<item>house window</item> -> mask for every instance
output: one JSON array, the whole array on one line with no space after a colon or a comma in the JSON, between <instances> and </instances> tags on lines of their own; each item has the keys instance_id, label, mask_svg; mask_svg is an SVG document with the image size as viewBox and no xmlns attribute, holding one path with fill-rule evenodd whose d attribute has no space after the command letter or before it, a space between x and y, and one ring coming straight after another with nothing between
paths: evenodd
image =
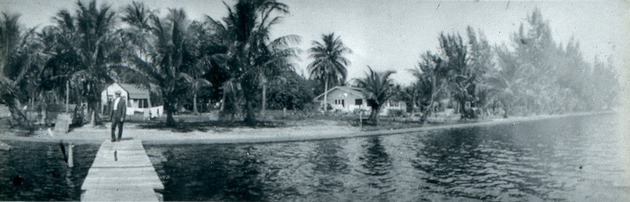
<instances>
[{"instance_id":1,"label":"house window","mask_svg":"<svg viewBox=\"0 0 630 202\"><path fill-rule=\"evenodd\" d=\"M345 108L345 100L341 100L342 107L343 105Z\"/></svg>"},{"instance_id":2,"label":"house window","mask_svg":"<svg viewBox=\"0 0 630 202\"><path fill-rule=\"evenodd\" d=\"M134 99L135 105L136 103L137 108L148 108L148 100L146 99Z\"/></svg>"},{"instance_id":3,"label":"house window","mask_svg":"<svg viewBox=\"0 0 630 202\"><path fill-rule=\"evenodd\" d=\"M355 99L355 105L362 105L362 101L364 100L360 99Z\"/></svg>"}]
</instances>

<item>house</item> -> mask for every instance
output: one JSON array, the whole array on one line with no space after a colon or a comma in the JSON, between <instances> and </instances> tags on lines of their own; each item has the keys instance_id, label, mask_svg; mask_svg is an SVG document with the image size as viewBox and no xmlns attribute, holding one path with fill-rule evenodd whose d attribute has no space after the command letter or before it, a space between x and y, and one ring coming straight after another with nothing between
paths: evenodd
<instances>
[{"instance_id":1,"label":"house","mask_svg":"<svg viewBox=\"0 0 630 202\"><path fill-rule=\"evenodd\" d=\"M102 91L101 96L101 103L103 103L101 109L104 114L109 114L107 113L111 108L111 104L114 100L116 91L121 91L121 97L127 100L127 108L126 115L132 115L136 113L142 113L146 116L156 117L161 115L163 112L163 106L152 106L150 96L149 90L141 88L133 84L113 83L107 87Z\"/></svg>"},{"instance_id":2,"label":"house","mask_svg":"<svg viewBox=\"0 0 630 202\"><path fill-rule=\"evenodd\" d=\"M319 103L320 109L322 109L324 104L324 95L326 94L327 101L327 105L331 107L333 111L349 112L353 112L360 109L369 111L372 109L367 105L367 100L363 94L359 89L346 86L337 86L330 89L326 92L319 95L314 98L314 103ZM406 108L405 102L401 101L396 101L392 100L384 104L381 109L380 115L388 115L390 110L405 110Z\"/></svg>"},{"instance_id":3,"label":"house","mask_svg":"<svg viewBox=\"0 0 630 202\"><path fill-rule=\"evenodd\" d=\"M321 110L324 106L324 95L326 94L327 101L327 105L331 107L333 111L352 112L359 109L370 110L367 104L367 100L365 99L363 94L357 89L346 86L337 86L330 89L326 92L322 94L315 97L313 101L319 104Z\"/></svg>"},{"instance_id":4,"label":"house","mask_svg":"<svg viewBox=\"0 0 630 202\"><path fill-rule=\"evenodd\" d=\"M388 100L382 107L380 114L381 115L389 115L392 110L401 110L404 114L406 111L406 102L397 100Z\"/></svg>"}]
</instances>

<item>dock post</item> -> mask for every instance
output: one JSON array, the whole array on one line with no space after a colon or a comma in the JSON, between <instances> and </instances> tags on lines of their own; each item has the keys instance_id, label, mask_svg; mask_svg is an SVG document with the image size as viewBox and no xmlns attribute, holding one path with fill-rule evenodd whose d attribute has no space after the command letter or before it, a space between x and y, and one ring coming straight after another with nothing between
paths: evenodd
<instances>
[{"instance_id":1,"label":"dock post","mask_svg":"<svg viewBox=\"0 0 630 202\"><path fill-rule=\"evenodd\" d=\"M68 159L68 167L72 168L73 166L73 148L74 146L71 142L69 145L68 143L67 149L68 150L66 150L68 154L67 153Z\"/></svg>"}]
</instances>

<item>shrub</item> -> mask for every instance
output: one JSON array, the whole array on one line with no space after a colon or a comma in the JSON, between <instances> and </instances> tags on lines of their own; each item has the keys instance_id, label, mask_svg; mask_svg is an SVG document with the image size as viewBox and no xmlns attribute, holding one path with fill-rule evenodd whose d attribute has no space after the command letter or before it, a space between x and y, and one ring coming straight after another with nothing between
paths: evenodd
<instances>
[{"instance_id":1,"label":"shrub","mask_svg":"<svg viewBox=\"0 0 630 202\"><path fill-rule=\"evenodd\" d=\"M388 111L388 115L392 117L401 117L405 115L405 110L401 109L391 109Z\"/></svg>"}]
</instances>

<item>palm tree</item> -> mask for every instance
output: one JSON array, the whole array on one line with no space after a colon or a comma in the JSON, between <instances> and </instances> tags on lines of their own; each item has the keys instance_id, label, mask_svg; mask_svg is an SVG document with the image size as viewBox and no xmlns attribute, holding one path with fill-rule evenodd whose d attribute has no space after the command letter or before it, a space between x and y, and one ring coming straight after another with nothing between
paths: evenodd
<instances>
[{"instance_id":1,"label":"palm tree","mask_svg":"<svg viewBox=\"0 0 630 202\"><path fill-rule=\"evenodd\" d=\"M412 118L415 114L414 109L416 105L418 98L420 97L418 83L413 83L409 86L405 86L405 87L398 85L396 87L396 91L398 94L397 96L406 103L406 111L410 113Z\"/></svg>"},{"instance_id":2,"label":"palm tree","mask_svg":"<svg viewBox=\"0 0 630 202\"><path fill-rule=\"evenodd\" d=\"M205 74L212 68L225 63L223 53L225 52L216 42L210 33L205 31L204 23L188 20L185 12L181 9L169 9L167 16L162 18L141 3L134 2L125 7L122 18L124 22L131 26L122 31L124 38L131 42L126 48L128 51L126 55L131 63L128 68L130 77L134 78L135 83L150 89L156 89L158 94L162 99L167 117L166 125L171 126L176 125L173 115L182 96L192 92L194 105L192 109L196 111L197 96L201 88L212 85L201 76Z\"/></svg>"},{"instance_id":3,"label":"palm tree","mask_svg":"<svg viewBox=\"0 0 630 202\"><path fill-rule=\"evenodd\" d=\"M7 105L10 111L13 120L17 121L20 126L32 128L31 123L21 110L21 102L32 99L34 93L23 93L33 89L23 89L24 85L32 87L38 85L31 83L37 81L34 77L40 71L39 67L41 66L39 57L40 53L40 47L34 39L35 35L34 28L27 31L22 31L18 23L20 15L14 14L2 13L0 20L0 57L0 101Z\"/></svg>"},{"instance_id":4,"label":"palm tree","mask_svg":"<svg viewBox=\"0 0 630 202\"><path fill-rule=\"evenodd\" d=\"M284 80L283 76L285 71L294 71L296 64L291 61L296 58L300 51L299 49L289 46L291 42L299 43L300 39L299 36L293 35L288 35L276 39L263 46L259 54L258 59L262 64L260 67L260 78L262 89L262 98L261 115L264 115L266 108L267 96L267 87L269 79L276 80Z\"/></svg>"},{"instance_id":5,"label":"palm tree","mask_svg":"<svg viewBox=\"0 0 630 202\"><path fill-rule=\"evenodd\" d=\"M486 84L490 95L499 100L503 106L504 114L504 118L508 118L509 111L519 93L521 86L524 85L523 71L517 63L516 57L504 46L500 47L496 47L500 69L494 70L488 79Z\"/></svg>"},{"instance_id":6,"label":"palm tree","mask_svg":"<svg viewBox=\"0 0 630 202\"><path fill-rule=\"evenodd\" d=\"M380 73L378 72L374 72L371 67L368 66L369 71L364 79L356 79L357 86L365 96L368 100L368 103L372 109L371 111L370 118L377 126L378 124L378 115L383 104L385 104L391 97L395 95L395 87L393 83L393 79L389 77L396 72L392 71L388 71Z\"/></svg>"},{"instance_id":7,"label":"palm tree","mask_svg":"<svg viewBox=\"0 0 630 202\"><path fill-rule=\"evenodd\" d=\"M236 3L235 7L226 6L228 10L228 16L221 21L218 21L208 17L208 22L214 25L214 30L228 49L227 54L228 60L227 65L230 76L229 82L224 83L224 90L229 89L241 91L241 93L229 93L233 95L242 95L244 99L245 118L244 119L245 123L253 126L256 122L254 111L254 103L257 98L257 93L258 87L263 82L263 91L265 91L266 76L271 72L270 69L284 66L277 63L285 63L283 58L287 58L287 53L293 52L284 48L290 41L294 41L297 37L292 35L278 38L274 40L270 40L270 32L273 25L280 23L281 17L275 14L288 14L288 6L275 0L241 0ZM229 99L235 101L241 99Z\"/></svg>"},{"instance_id":8,"label":"palm tree","mask_svg":"<svg viewBox=\"0 0 630 202\"><path fill-rule=\"evenodd\" d=\"M408 70L417 80L415 86L419 88L419 92L423 95L423 98L429 100L424 100L425 107L422 113L421 121L424 122L430 116L433 111L434 106L433 105L437 98L438 94L446 90L447 80L449 71L447 67L443 61L440 56L433 54L427 51L422 57L422 61L418 63L418 67Z\"/></svg>"},{"instance_id":9,"label":"palm tree","mask_svg":"<svg viewBox=\"0 0 630 202\"><path fill-rule=\"evenodd\" d=\"M195 79L189 75L186 68L192 61L190 50L191 44L188 26L190 23L187 19L185 12L181 9L169 9L168 15L163 19L151 13L144 8L143 4L135 3L127 6L125 14L123 18L133 29L144 30L147 34L147 41L136 40L132 40L132 47L128 48L127 56L132 63L129 68L135 75L139 79L133 79L139 82L137 84L154 89L159 89L159 93L162 98L167 117L166 124L173 127L176 124L172 114L177 110L175 106L180 95L186 94L191 84ZM125 37L134 39L133 31L129 31ZM135 12L128 12L133 11L145 12L146 13L133 15Z\"/></svg>"},{"instance_id":10,"label":"palm tree","mask_svg":"<svg viewBox=\"0 0 630 202\"><path fill-rule=\"evenodd\" d=\"M347 77L347 71L346 67L350 65L350 61L344 56L352 51L344 45L339 36L335 37L334 33L322 35L322 43L313 40L313 45L309 50L310 53L309 58L313 59L313 62L308 65L308 69L311 79L315 79L320 81L324 80L324 93L328 92L328 84L330 83L334 85L340 85L344 83ZM324 94L324 111L327 111L327 94Z\"/></svg>"},{"instance_id":11,"label":"palm tree","mask_svg":"<svg viewBox=\"0 0 630 202\"><path fill-rule=\"evenodd\" d=\"M192 81L191 90L192 94L193 92L193 110L194 114L198 114L197 99L198 94L201 89L205 87L209 87L213 85L208 81L202 78L197 78Z\"/></svg>"},{"instance_id":12,"label":"palm tree","mask_svg":"<svg viewBox=\"0 0 630 202\"><path fill-rule=\"evenodd\" d=\"M96 113L100 99L100 93L105 84L115 80L111 70L121 66L122 56L121 46L122 42L114 29L115 25L115 13L109 5L103 5L98 8L95 0L85 4L80 1L76 2L77 7L75 16L66 10L61 11L52 19L58 23L54 27L45 29L43 36L50 37L42 40L50 47L49 51L50 57L47 62L45 71L52 72L52 80L56 80L57 87L66 86L66 95L70 89L69 84L75 84L71 88L79 92L81 96L88 104L89 114L93 114L93 124L100 124L100 119ZM58 82L66 81L63 85ZM66 102L70 99L66 96Z\"/></svg>"}]
</instances>

